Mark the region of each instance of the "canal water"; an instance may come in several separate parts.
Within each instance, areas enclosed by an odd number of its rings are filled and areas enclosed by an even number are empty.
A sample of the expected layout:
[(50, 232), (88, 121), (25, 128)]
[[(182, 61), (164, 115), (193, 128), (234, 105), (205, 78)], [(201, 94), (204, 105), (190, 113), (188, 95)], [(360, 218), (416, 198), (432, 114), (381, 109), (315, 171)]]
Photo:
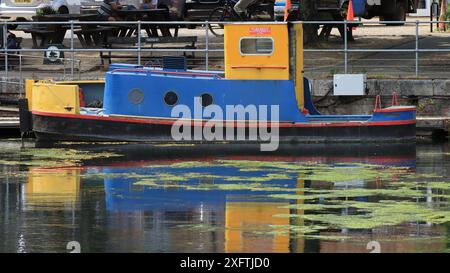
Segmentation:
[(195, 149), (191, 146), (106, 144), (89, 145), (65, 143), (55, 146), (36, 145), (28, 141), (22, 149), (20, 139), (2, 139), (0, 143), (0, 252), (69, 252), (67, 246), (69, 242), (79, 243), (82, 252), (296, 252), (450, 252), (450, 148), (448, 144), (386, 145), (329, 146), (323, 145), (282, 147), (276, 154), (261, 154), (251, 147), (223, 149), (219, 146)]

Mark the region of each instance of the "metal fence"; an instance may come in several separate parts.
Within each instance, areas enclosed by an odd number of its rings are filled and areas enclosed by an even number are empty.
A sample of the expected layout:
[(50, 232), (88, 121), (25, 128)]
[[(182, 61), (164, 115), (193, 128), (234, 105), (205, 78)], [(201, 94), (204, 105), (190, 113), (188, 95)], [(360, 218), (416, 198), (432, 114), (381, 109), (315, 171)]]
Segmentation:
[[(313, 21), (303, 22), (304, 25), (318, 25), (322, 26), (329, 25), (341, 26), (345, 29), (357, 28), (357, 42), (353, 43), (349, 42), (349, 31), (344, 31), (339, 43), (334, 43), (332, 48), (304, 48), (305, 56), (309, 53), (334, 54), (342, 54), (342, 59), (335, 58), (336, 62), (334, 64), (333, 71), (339, 71), (343, 73), (365, 73), (370, 72), (370, 68), (374, 67), (371, 63), (378, 62), (378, 68), (382, 69), (391, 68), (390, 72), (400, 77), (404, 76), (421, 77), (450, 77), (450, 56), (447, 56), (443, 53), (450, 53), (450, 32), (441, 31), (432, 35), (439, 35), (440, 40), (445, 41), (448, 45), (427, 44), (421, 45), (421, 38), (427, 38), (431, 35), (433, 29), (429, 26), (443, 24), (450, 30), (450, 21), (417, 21), (353, 21), (331, 22)], [(357, 43), (367, 37), (364, 33), (366, 29), (381, 28), (392, 31), (386, 36), (411, 37), (414, 39), (406, 42), (399, 38), (399, 44), (391, 43), (386, 44), (380, 43), (382, 47), (368, 47), (363, 43)], [(313, 64), (305, 63), (305, 71), (312, 71), (316, 70)], [(353, 66), (351, 56), (355, 56), (354, 60), (359, 60), (365, 64)], [(370, 57), (375, 54), (385, 54), (384, 58), (379, 57), (374, 59)], [(432, 68), (433, 64), (425, 64), (426, 61), (433, 61), (439, 65)], [(401, 67), (407, 67), (412, 69), (400, 71)], [(386, 62), (397, 63), (396, 65), (387, 65)], [(374, 36), (381, 42), (383, 38), (378, 36)], [(401, 53), (402, 58), (395, 58)], [(395, 32), (401, 30), (401, 34)], [(437, 54), (432, 56), (429, 54)]]
[[(44, 53), (48, 48), (31, 48), (11, 49), (7, 47), (7, 40), (8, 26), (12, 24), (26, 25), (59, 24), (69, 25), (68, 34), (64, 39), (65, 47), (58, 50), (67, 53), (70, 57), (63, 59), (64, 67), (64, 76), (69, 75), (71, 79), (75, 79), (78, 72), (78, 78), (82, 77), (82, 58), (75, 55), (80, 53), (107, 52), (122, 53), (126, 52), (135, 54), (137, 65), (143, 65), (143, 55), (148, 52), (154, 52), (160, 54), (187, 52), (201, 54), (204, 63), (202, 68), (206, 70), (210, 69), (212, 53), (218, 58), (212, 61), (223, 64), (223, 40), (212, 35), (209, 30), (209, 22), (149, 22), (143, 21), (125, 22), (129, 25), (134, 24), (137, 28), (137, 43), (132, 46), (120, 48), (84, 48), (77, 45), (77, 37), (75, 37), (75, 26), (85, 24), (98, 24), (107, 25), (124, 24), (124, 22), (84, 21), (70, 21), (66, 22), (2, 22), (3, 38), (3, 47), (1, 51), (4, 57), (3, 82), (11, 83), (10, 78), (12, 74), (18, 73), (15, 84), (22, 85), (23, 76), (24, 59), (33, 58), (44, 58), (32, 54)], [(448, 46), (442, 45), (432, 48), (425, 45), (421, 46), (420, 42), (421, 36), (429, 35), (429, 25), (434, 24), (450, 24), (450, 21), (404, 21), (404, 26), (407, 30), (406, 36), (413, 37), (408, 47), (389, 47), (391, 46), (372, 47), (363, 43), (353, 43), (349, 42), (348, 32), (344, 30), (342, 38), (334, 34), (331, 40), (325, 41), (326, 47), (314, 46), (309, 46), (304, 49), (305, 57), (305, 72), (313, 74), (317, 72), (341, 73), (372, 73), (369, 68), (371, 62), (379, 62), (378, 69), (383, 70), (384, 61), (399, 62), (399, 66), (393, 65), (390, 68), (394, 73), (401, 65), (410, 69), (404, 73), (417, 77), (426, 75), (425, 66), (421, 64), (425, 57), (420, 55), (427, 53), (436, 53), (439, 61), (450, 67), (450, 57), (442, 55), (450, 52), (450, 34), (441, 33), (444, 38), (448, 38)], [(144, 25), (158, 25), (186, 27), (190, 25), (196, 25), (196, 30), (183, 30), (183, 34), (193, 33), (205, 40), (198, 41), (198, 47), (194, 48), (173, 49), (167, 48), (149, 48), (142, 43), (142, 38), (146, 37), (142, 32)], [(398, 21), (387, 21), (383, 22), (373, 21), (353, 22), (345, 21), (341, 22), (335, 21), (302, 22), (306, 25), (317, 25), (324, 26), (329, 25), (340, 26), (347, 29), (357, 26), (356, 32), (372, 28), (392, 29), (392, 33), (399, 29), (394, 27), (386, 27), (386, 24), (398, 24)], [(374, 53), (395, 54), (411, 54), (406, 58), (395, 59), (395, 57), (383, 59), (371, 58), (366, 55)], [(18, 56), (20, 63), (11, 69), (9, 63), (11, 56)], [(330, 60), (329, 64), (323, 65), (318, 64), (321, 58)], [(357, 33), (357, 39), (361, 41), (366, 37), (364, 33)], [(450, 70), (444, 70), (442, 74), (448, 73), (450, 77)], [(211, 40), (215, 40), (214, 47), (211, 46)], [(426, 29), (426, 34), (420, 33)], [(443, 69), (442, 66), (434, 69)], [(356, 59), (359, 63), (355, 64)]]

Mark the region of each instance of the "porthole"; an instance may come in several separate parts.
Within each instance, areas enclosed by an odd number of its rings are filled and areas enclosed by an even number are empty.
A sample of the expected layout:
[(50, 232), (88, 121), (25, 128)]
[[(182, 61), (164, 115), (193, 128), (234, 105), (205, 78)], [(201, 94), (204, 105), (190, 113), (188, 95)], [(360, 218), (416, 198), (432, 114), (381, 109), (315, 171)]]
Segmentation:
[(206, 93), (205, 93), (200, 96), (200, 102), (203, 107), (206, 107), (212, 104), (213, 104), (213, 98), (210, 94)]
[(143, 91), (138, 88), (135, 88), (131, 90), (128, 95), (128, 98), (131, 103), (136, 104), (134, 105), (141, 104), (144, 100), (144, 95)]
[(176, 93), (172, 91), (168, 91), (165, 95), (164, 97), (164, 101), (167, 105), (171, 106), (175, 105), (178, 101), (178, 97)]

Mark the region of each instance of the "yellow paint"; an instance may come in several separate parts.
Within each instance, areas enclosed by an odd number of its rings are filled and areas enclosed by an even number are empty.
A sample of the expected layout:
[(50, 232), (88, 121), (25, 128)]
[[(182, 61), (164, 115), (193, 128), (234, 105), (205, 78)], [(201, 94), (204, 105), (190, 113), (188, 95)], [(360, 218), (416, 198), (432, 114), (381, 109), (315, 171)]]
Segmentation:
[[(288, 29), (286, 24), (264, 24), (233, 24), (225, 25), (224, 45), (225, 51), (225, 75), (226, 79), (246, 80), (289, 80), (289, 48)], [(240, 45), (241, 38), (257, 38), (268, 37), (273, 39), (273, 51), (271, 55), (245, 55), (241, 54)]]
[(35, 80), (30, 79), (26, 79), (25, 82), (25, 95), (28, 100), (28, 107), (29, 111), (32, 111), (32, 89), (35, 82)]
[(295, 43), (295, 57), (294, 78), (294, 82), (297, 102), (299, 109), (304, 109), (304, 75), (303, 52), (303, 24), (293, 24), (293, 32), (296, 34), (292, 38)]
[(289, 235), (285, 234), (275, 234), (271, 237), (266, 236), (256, 238), (250, 234), (246, 235), (246, 229), (253, 231), (259, 228), (266, 230), (271, 225), (289, 225), (289, 218), (273, 217), (276, 214), (289, 214), (289, 209), (279, 207), (289, 204), (273, 202), (228, 202), (226, 205), (226, 220), (225, 243), (225, 251), (229, 253), (258, 251), (259, 252), (289, 252)]
[(25, 189), (26, 193), (26, 199), (28, 204), (39, 203), (42, 201), (49, 202), (72, 203), (78, 200), (80, 185), (80, 181), (79, 170), (75, 169), (56, 169), (31, 168), (29, 174), (28, 182)]
[(31, 111), (39, 111), (56, 113), (73, 114), (79, 114), (79, 89), (78, 85), (65, 85), (50, 83), (42, 82), (38, 82), (33, 84), (31, 92), (32, 102)]
[(76, 85), (83, 84), (94, 84), (105, 83), (105, 81), (103, 80), (81, 80), (79, 81), (58, 81), (54, 83), (59, 84), (78, 84)]

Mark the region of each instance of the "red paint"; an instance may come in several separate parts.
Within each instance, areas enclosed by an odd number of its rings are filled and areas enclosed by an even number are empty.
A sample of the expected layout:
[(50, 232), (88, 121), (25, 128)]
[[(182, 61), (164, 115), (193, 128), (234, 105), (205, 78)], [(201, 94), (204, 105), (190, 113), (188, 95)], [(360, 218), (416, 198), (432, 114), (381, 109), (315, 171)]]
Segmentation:
[[(149, 124), (172, 125), (178, 120), (174, 119), (148, 118), (120, 117), (109, 117), (74, 114), (51, 113), (36, 111), (31, 111), (35, 115), (66, 118), (75, 119), (100, 120), (104, 121)], [(278, 127), (282, 128), (305, 127), (309, 128), (320, 127), (343, 127), (366, 126), (379, 126), (402, 125), (415, 124), (417, 120), (413, 119), (414, 120), (390, 121), (368, 122), (351, 122), (329, 123), (302, 123), (284, 122), (280, 122), (274, 126), (278, 125)], [(257, 122), (228, 122), (224, 121), (224, 127), (267, 127)], [(196, 126), (204, 126), (209, 121), (194, 121), (186, 120), (183, 124), (190, 124)], [(268, 128), (271, 127), (271, 123), (267, 123)]]
[(85, 107), (86, 103), (85, 105), (84, 92), (83, 90), (80, 86), (79, 91), (79, 103), (80, 107)]
[(269, 27), (250, 27), (249, 29), (249, 33), (252, 35), (266, 35), (271, 34), (271, 28)]
[(231, 66), (231, 68), (236, 69), (246, 69), (244, 68), (257, 69), (287, 69), (287, 67), (285, 66)]

